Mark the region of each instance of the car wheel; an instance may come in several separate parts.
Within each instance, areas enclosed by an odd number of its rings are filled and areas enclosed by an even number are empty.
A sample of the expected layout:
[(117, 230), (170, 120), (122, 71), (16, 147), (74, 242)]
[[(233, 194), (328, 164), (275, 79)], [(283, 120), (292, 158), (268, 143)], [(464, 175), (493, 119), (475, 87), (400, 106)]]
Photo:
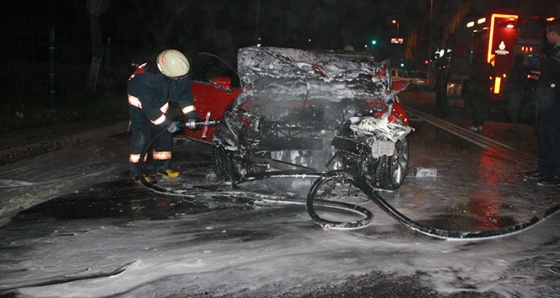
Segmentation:
[(408, 140), (406, 137), (396, 142), (395, 147), (395, 152), (393, 156), (385, 157), (383, 158), (385, 159), (381, 166), (383, 167), (381, 173), (379, 183), (381, 188), (391, 190), (395, 190), (399, 188), (404, 182), (406, 175), (408, 167), (409, 159), (409, 147)]
[(245, 161), (239, 158), (234, 157), (236, 152), (228, 151), (222, 146), (217, 145), (213, 145), (212, 148), (213, 157), (215, 161), (214, 167), (214, 171), (219, 178), (226, 181), (239, 182), (249, 171), (249, 167)]

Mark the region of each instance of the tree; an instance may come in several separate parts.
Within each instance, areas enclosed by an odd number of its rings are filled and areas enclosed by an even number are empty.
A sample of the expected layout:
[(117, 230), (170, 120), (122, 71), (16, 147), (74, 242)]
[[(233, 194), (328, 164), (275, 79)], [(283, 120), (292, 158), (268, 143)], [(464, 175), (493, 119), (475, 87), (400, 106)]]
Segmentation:
[(100, 24), (100, 17), (108, 11), (109, 5), (109, 0), (87, 0), (87, 8), (89, 13), (90, 19), (91, 41), (91, 45), (92, 57), (89, 78), (86, 91), (90, 92), (94, 92), (96, 88), (103, 56), (104, 50), (102, 32)]
[(169, 46), (168, 39), (171, 34), (174, 33), (178, 21), (182, 15), (191, 5), (192, 1), (178, 0), (171, 0), (167, 1), (155, 0), (143, 1), (135, 0), (133, 1), (140, 18), (146, 20), (139, 25), (143, 25), (148, 34), (152, 39), (151, 41), (155, 46), (158, 51)]

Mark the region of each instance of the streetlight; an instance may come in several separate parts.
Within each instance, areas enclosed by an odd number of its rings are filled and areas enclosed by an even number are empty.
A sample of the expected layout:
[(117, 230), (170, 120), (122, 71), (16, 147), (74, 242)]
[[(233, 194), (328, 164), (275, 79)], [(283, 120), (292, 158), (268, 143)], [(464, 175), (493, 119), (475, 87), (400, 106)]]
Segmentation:
[(392, 23), (396, 25), (396, 34), (397, 36), (395, 37), (399, 37), (399, 27), (400, 25), (398, 21), (394, 19), (393, 18)]

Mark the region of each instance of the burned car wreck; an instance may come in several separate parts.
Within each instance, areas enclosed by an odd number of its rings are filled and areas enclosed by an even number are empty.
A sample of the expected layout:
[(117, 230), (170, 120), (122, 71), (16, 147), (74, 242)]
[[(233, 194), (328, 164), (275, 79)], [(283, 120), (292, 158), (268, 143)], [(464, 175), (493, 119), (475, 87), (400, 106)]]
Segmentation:
[(238, 50), (238, 71), (244, 90), (232, 101), (214, 132), (212, 143), (215, 164), (214, 169), (218, 177), (236, 183), (269, 175), (297, 175), (316, 174), (331, 170), (345, 170), (364, 177), (374, 187), (391, 190), (399, 188), (404, 181), (409, 161), (409, 155), (407, 135), (412, 131), (406, 114), (396, 95), (400, 91), (392, 86), (389, 61), (378, 62), (371, 56), (363, 54), (310, 51), (286, 48), (262, 47), (249, 47)]

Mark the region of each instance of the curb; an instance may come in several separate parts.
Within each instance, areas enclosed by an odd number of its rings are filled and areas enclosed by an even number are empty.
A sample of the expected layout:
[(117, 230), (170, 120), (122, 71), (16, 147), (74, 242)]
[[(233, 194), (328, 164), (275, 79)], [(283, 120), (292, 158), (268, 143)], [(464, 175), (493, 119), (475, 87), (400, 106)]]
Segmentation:
[(123, 121), (114, 124), (90, 129), (62, 136), (49, 140), (44, 140), (33, 143), (18, 146), (6, 149), (0, 150), (0, 165), (12, 163), (39, 155), (57, 150), (75, 145), (98, 140), (122, 133), (126, 132), (128, 121)]

